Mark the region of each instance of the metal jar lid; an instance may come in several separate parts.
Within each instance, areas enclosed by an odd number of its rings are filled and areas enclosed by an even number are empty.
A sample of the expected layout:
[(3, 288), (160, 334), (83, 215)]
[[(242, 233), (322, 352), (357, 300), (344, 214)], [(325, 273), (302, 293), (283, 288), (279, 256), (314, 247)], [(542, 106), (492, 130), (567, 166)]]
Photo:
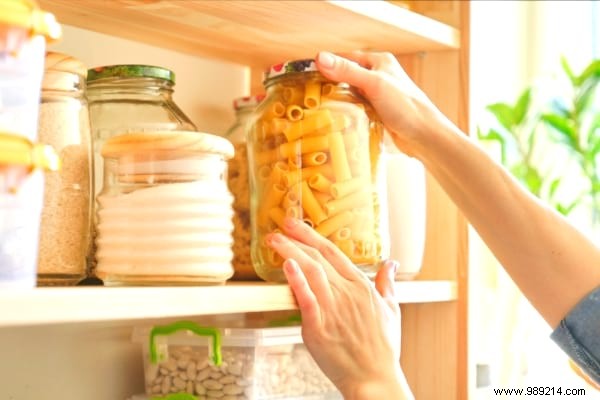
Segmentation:
[(264, 82), (277, 77), (288, 74), (292, 74), (310, 72), (318, 72), (314, 59), (302, 59), (296, 60), (288, 61), (271, 66), (265, 73)]
[(165, 80), (175, 84), (175, 73), (168, 69), (162, 67), (146, 65), (141, 65), (125, 64), (123, 65), (114, 65), (97, 67), (88, 70), (87, 79), (87, 83), (103, 80), (101, 79), (124, 78), (151, 78)]

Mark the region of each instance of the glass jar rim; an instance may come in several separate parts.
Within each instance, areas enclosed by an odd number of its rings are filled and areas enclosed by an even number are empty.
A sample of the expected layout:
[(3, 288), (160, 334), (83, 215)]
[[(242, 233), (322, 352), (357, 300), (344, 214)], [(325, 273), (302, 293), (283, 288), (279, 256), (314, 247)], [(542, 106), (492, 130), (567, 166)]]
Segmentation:
[(167, 81), (174, 85), (175, 83), (175, 73), (167, 68), (149, 65), (125, 64), (113, 65), (96, 67), (88, 70), (87, 79), (87, 83), (113, 78), (153, 78)]

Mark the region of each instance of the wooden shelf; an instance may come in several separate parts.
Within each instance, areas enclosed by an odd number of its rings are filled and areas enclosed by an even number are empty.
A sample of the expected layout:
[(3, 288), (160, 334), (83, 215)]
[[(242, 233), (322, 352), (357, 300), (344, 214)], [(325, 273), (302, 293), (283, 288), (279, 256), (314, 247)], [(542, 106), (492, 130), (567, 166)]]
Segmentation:
[[(287, 285), (262, 283), (229, 283), (223, 286), (183, 287), (92, 287), (38, 288), (30, 290), (0, 290), (0, 327), (53, 324), (80, 322), (107, 321), (208, 315), (217, 314), (292, 310), (297, 308), (291, 292)], [(447, 281), (407, 281), (396, 283), (399, 303), (414, 303), (451, 301), (457, 298), (456, 282)]]
[(458, 29), (382, 0), (356, 1), (268, 1), (264, 2), (246, 1), (211, 1), (197, 0), (175, 1), (119, 0), (39, 0), (40, 5), (46, 10), (53, 12), (61, 23), (205, 57), (213, 58), (261, 68), (286, 60), (313, 57), (318, 50), (345, 51), (360, 49), (383, 50), (398, 54), (407, 54), (416, 52), (455, 49), (459, 48), (460, 36)]

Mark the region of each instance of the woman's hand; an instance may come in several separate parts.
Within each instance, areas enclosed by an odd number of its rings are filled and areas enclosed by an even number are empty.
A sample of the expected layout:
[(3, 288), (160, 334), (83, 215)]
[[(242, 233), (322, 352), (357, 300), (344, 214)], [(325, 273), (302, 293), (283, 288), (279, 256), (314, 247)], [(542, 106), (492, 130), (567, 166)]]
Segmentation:
[(346, 54), (342, 57), (328, 52), (321, 52), (317, 55), (316, 64), (320, 72), (327, 78), (337, 82), (345, 82), (357, 88), (369, 101), (375, 109), (389, 132), (394, 142), (398, 148), (407, 154), (419, 158), (420, 149), (426, 146), (433, 133), (439, 131), (439, 126), (447, 126), (451, 123), (436, 107), (414, 82), (409, 77), (392, 54), (356, 51)]
[(397, 262), (387, 261), (378, 273), (374, 285), (338, 248), (299, 220), (286, 219), (285, 227), (288, 237), (277, 233), (267, 236), (267, 243), (286, 260), (283, 267), (290, 286), (297, 300), (302, 316), (302, 331), (304, 342), (320, 367), (347, 399), (405, 399), (412, 398), (399, 364), (400, 354), (400, 309), (394, 297), (394, 279)]

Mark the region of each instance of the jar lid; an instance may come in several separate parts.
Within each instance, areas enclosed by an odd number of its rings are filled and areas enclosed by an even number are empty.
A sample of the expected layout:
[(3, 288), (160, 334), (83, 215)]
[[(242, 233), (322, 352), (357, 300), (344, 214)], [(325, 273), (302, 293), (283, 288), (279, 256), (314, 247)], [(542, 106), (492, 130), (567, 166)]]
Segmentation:
[(162, 67), (146, 65), (135, 65), (126, 64), (122, 65), (115, 65), (96, 67), (88, 70), (87, 79), (88, 82), (96, 81), (107, 78), (152, 78), (165, 80), (175, 84), (175, 73), (168, 69)]
[(233, 158), (234, 150), (232, 143), (221, 137), (211, 134), (192, 131), (175, 131), (160, 131), (137, 133), (128, 133), (116, 136), (107, 140), (103, 146), (101, 153), (103, 157), (110, 158), (119, 158), (126, 155), (137, 154), (146, 154), (149, 152), (164, 152), (175, 153), (180, 152), (209, 153), (222, 155), (226, 159)]
[(60, 159), (52, 147), (48, 145), (38, 144), (34, 144), (24, 137), (15, 135), (0, 133), (0, 165), (24, 166), (33, 169), (38, 168), (49, 171), (57, 171), (60, 167)]
[(47, 52), (45, 59), (45, 73), (43, 78), (42, 87), (44, 89), (58, 89), (67, 90), (73, 87), (74, 79), (85, 79), (87, 74), (87, 68), (81, 61), (69, 55), (55, 52)]
[(285, 74), (308, 72), (318, 72), (314, 59), (302, 59), (296, 60), (288, 61), (271, 66), (265, 74), (265, 81)]
[(247, 96), (241, 97), (234, 99), (233, 104), (234, 110), (238, 110), (242, 108), (250, 107), (254, 108), (255, 107), (265, 98), (265, 94), (258, 94), (260, 95), (251, 96)]
[(85, 65), (79, 60), (69, 55), (61, 53), (48, 51), (46, 54), (45, 61), (45, 71), (52, 70), (74, 73), (83, 77), (87, 77), (87, 69)]
[(61, 26), (56, 20), (53, 14), (44, 11), (39, 8), (37, 3), (32, 0), (2, 0), (0, 3), (0, 24), (13, 26), (19, 28), (26, 29), (32, 35), (42, 35), (48, 40), (53, 41), (59, 39), (62, 34)]

